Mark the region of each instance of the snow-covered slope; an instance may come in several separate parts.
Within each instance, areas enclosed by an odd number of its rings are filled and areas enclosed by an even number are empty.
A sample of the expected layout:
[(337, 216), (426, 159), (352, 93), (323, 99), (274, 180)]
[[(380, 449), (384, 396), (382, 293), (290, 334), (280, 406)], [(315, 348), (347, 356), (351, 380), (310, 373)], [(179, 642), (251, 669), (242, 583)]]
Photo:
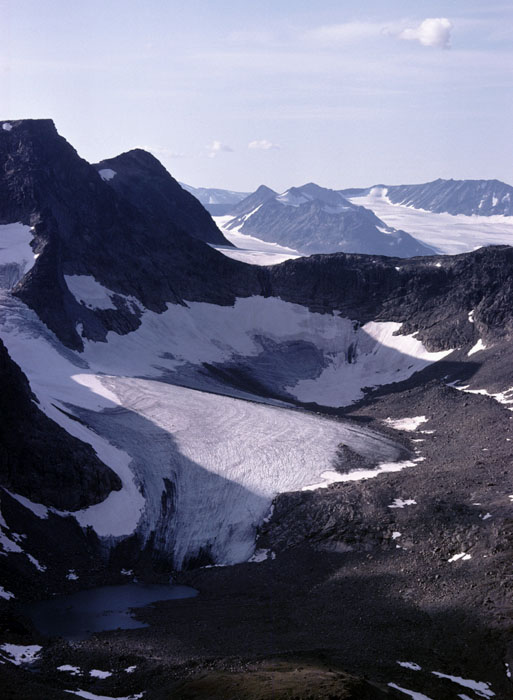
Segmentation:
[[(73, 435), (92, 445), (101, 459), (119, 475), (124, 488), (110, 494), (106, 500), (75, 514), (82, 527), (90, 524), (101, 537), (125, 537), (135, 532), (142, 545), (151, 539), (153, 548), (180, 566), (187, 562), (230, 563), (247, 559), (253, 553), (256, 528), (265, 517), (276, 494), (324, 482), (323, 474), (334, 472), (339, 444), (344, 444), (376, 465), (402, 459), (402, 449), (370, 431), (295, 410), (283, 402), (262, 403), (262, 396), (235, 390), (221, 378), (223, 367), (243, 366), (247, 359), (256, 369), (256, 376), (282, 396), (339, 405), (350, 403), (362, 395), (361, 387), (401, 379), (442, 355), (427, 352), (416, 339), (392, 335), (399, 324), (368, 324), (361, 329), (337, 315), (311, 313), (304, 307), (272, 298), (253, 297), (238, 300), (233, 308), (193, 302), (187, 307), (171, 304), (163, 314), (145, 310), (138, 330), (123, 336), (110, 332), (106, 342), (87, 342), (81, 355), (66, 349), (25, 305), (5, 292), (0, 307), (0, 332), (12, 357), (25, 371), (45, 413)], [(82, 281), (71, 289), (83, 297), (85, 289), (99, 289)], [(338, 390), (326, 393), (327, 372), (329, 384)], [(208, 376), (207, 366), (221, 370)]]
[(249, 195), (249, 193), (213, 188), (205, 188), (201, 187), (197, 188), (180, 182), (181, 186), (199, 200), (207, 210), (213, 215), (221, 216), (226, 214), (239, 202)]
[(373, 187), (361, 196), (349, 196), (350, 200), (355, 204), (363, 206), (374, 211), (377, 216), (391, 226), (408, 230), (413, 236), (427, 244), (434, 247), (441, 253), (454, 254), (470, 251), (482, 246), (502, 244), (513, 245), (513, 216), (492, 215), (486, 216), (440, 213), (420, 209), (403, 204), (393, 204), (388, 195), (388, 187)]

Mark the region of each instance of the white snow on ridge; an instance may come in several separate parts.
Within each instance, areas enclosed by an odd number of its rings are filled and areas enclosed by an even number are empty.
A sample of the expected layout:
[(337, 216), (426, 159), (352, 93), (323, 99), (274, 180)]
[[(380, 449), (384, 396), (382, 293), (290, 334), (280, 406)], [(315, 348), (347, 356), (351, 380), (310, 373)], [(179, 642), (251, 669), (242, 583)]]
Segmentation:
[(446, 213), (436, 213), (390, 202), (386, 194), (386, 188), (374, 187), (368, 195), (361, 197), (347, 197), (351, 202), (370, 209), (389, 226), (407, 231), (411, 235), (423, 242), (436, 248), (442, 253), (453, 254), (471, 251), (482, 246), (500, 244), (513, 245), (513, 217), (497, 216), (477, 216), (453, 215)]
[(30, 664), (36, 661), (42, 648), (40, 645), (18, 645), (5, 643), (5, 644), (0, 645), (0, 652), (6, 660), (18, 666), (25, 664)]

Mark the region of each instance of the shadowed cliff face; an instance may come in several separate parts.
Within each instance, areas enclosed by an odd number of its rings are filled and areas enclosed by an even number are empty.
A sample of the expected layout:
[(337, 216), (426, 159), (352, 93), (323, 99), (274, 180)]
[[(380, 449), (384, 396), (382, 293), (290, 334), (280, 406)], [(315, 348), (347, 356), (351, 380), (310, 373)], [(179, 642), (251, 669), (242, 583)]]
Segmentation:
[(10, 358), (4, 345), (0, 339), (0, 455), (0, 485), (33, 500), (64, 510), (76, 510), (102, 501), (110, 491), (121, 489), (121, 481), (114, 472), (100, 461), (90, 446), (73, 437), (39, 410), (26, 378), (20, 369)]
[(232, 246), (219, 230), (209, 214), (195, 197), (180, 186), (155, 157), (141, 149), (135, 149), (110, 159), (104, 160), (94, 166), (109, 185), (119, 194), (145, 214), (155, 227), (163, 228), (171, 222), (193, 237), (208, 243), (217, 245)]

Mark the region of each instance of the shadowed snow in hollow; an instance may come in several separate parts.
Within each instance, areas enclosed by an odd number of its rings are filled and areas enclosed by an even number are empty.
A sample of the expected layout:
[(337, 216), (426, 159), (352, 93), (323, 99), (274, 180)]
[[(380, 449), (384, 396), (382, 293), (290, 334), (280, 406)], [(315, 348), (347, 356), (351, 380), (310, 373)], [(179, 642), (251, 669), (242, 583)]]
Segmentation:
[[(279, 492), (296, 490), (333, 480), (335, 468), (342, 468), (337, 452), (341, 442), (368, 459), (377, 471), (394, 471), (406, 465), (404, 450), (391, 441), (363, 428), (297, 411), (220, 395), (232, 389), (225, 384), (217, 394), (178, 386), (184, 367), (197, 366), (196, 389), (202, 389), (204, 363), (225, 367), (236, 358), (259, 358), (281, 346), (291, 351), (308, 343), (317, 350), (305, 357), (304, 366), (290, 364), (299, 383), (280, 366), (280, 381), (290, 380), (289, 394), (324, 403), (347, 404), (361, 396), (361, 387), (404, 378), (442, 354), (428, 353), (414, 337), (392, 335), (400, 324), (376, 323), (361, 327), (337, 315), (311, 313), (307, 308), (272, 298), (239, 299), (232, 308), (192, 302), (186, 307), (171, 304), (163, 314), (144, 312), (139, 329), (123, 336), (110, 332), (105, 343), (86, 341), (84, 353), (78, 354), (63, 347), (30, 309), (5, 292), (0, 307), (0, 331), (11, 355), (26, 373), (44, 411), (73, 435), (92, 445), (101, 459), (118, 473), (124, 486), (102, 502), (74, 514), (82, 526), (91, 525), (101, 537), (121, 537), (135, 532), (179, 566), (192, 559), (215, 563), (232, 563), (247, 559), (253, 554), (256, 529), (268, 513), (273, 497)], [(268, 400), (247, 390), (245, 396), (263, 402)], [(368, 478), (376, 473), (366, 469), (357, 478)], [(74, 421), (57, 407), (80, 418)], [(332, 387), (327, 386), (326, 373), (330, 375)], [(26, 507), (42, 510), (30, 502)]]
[(19, 223), (8, 224), (0, 225), (0, 289), (11, 289), (34, 265), (36, 258), (30, 245), (30, 243), (33, 238), (33, 231), (29, 226)]
[(368, 195), (361, 197), (348, 197), (352, 203), (371, 209), (387, 225), (404, 230), (424, 243), (433, 246), (442, 253), (455, 254), (471, 251), (483, 246), (500, 244), (513, 245), (513, 217), (497, 216), (481, 216), (453, 215), (446, 213), (436, 213), (399, 204), (393, 204), (386, 196), (387, 189), (382, 187), (374, 187)]

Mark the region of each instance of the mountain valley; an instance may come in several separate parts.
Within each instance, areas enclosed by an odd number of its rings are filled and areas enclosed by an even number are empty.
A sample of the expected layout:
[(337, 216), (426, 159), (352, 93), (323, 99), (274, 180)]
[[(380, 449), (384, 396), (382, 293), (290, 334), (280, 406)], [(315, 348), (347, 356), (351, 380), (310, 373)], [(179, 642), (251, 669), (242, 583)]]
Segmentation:
[[(139, 148), (91, 166), (44, 120), (3, 121), (0, 131), (0, 354), (3, 419), (0, 435), (0, 673), (6, 698), (159, 698), (296, 697), (341, 698), (507, 698), (511, 692), (512, 642), (513, 478), (511, 448), (513, 437), (513, 259), (506, 208), (499, 215), (494, 193), (478, 187), (483, 216), (439, 202), (417, 227), (400, 224), (403, 209), (414, 218), (428, 195), (387, 189), (341, 193), (311, 184), (277, 193), (265, 187), (250, 195), (217, 191), (215, 205), (225, 205), (222, 231), (191, 192), (186, 192), (154, 157)], [(78, 643), (44, 636), (25, 613), (25, 603), (103, 585), (170, 582), (196, 588), (197, 597), (161, 601), (137, 611), (136, 618), (150, 626), (97, 633)], [(499, 234), (475, 224), (450, 232), (445, 220), (486, 218)], [(336, 226), (349, 243), (342, 252), (330, 236)], [(481, 247), (486, 234), (495, 245)]]

